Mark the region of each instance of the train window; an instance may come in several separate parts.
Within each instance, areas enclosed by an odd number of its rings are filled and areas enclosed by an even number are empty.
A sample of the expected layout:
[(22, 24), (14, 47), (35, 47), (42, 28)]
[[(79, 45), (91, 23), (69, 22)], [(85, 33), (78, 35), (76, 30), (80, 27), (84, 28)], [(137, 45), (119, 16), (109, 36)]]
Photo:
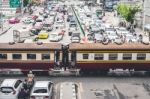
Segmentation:
[(7, 59), (7, 54), (0, 54), (0, 59)]
[(95, 54), (94, 57), (95, 60), (103, 60), (104, 56), (103, 54)]
[(13, 59), (22, 59), (22, 55), (20, 54), (14, 54), (12, 55)]
[(83, 54), (83, 59), (88, 59), (89, 58), (89, 54)]
[(117, 60), (118, 58), (118, 54), (114, 53), (110, 53), (112, 54), (109, 54), (109, 60)]
[(146, 54), (142, 53), (138, 53), (137, 56), (137, 60), (145, 60), (146, 58)]
[(27, 59), (36, 59), (36, 54), (27, 54)]
[(46, 53), (42, 54), (42, 60), (49, 60), (50, 58), (50, 53)]
[(132, 54), (123, 54), (123, 60), (131, 60), (132, 58)]

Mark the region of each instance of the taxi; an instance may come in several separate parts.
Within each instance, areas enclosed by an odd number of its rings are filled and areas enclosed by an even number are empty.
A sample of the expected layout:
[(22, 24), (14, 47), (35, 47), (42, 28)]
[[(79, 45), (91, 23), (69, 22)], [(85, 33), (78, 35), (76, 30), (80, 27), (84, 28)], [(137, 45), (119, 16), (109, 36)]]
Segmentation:
[(49, 35), (47, 31), (43, 31), (43, 30), (38, 34), (38, 38), (41, 39), (46, 39), (50, 36)]

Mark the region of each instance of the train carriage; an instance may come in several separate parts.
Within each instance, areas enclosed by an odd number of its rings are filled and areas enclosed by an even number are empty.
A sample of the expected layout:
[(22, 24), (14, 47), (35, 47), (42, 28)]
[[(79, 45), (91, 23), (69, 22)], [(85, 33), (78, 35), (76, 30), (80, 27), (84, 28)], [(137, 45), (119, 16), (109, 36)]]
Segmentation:
[[(55, 43), (21, 43), (8, 43), (1, 43), (0, 46), (0, 70), (4, 71), (5, 70), (10, 70), (10, 71), (14, 69), (17, 70), (15, 69), (19, 70), (24, 73), (28, 72), (29, 70), (38, 71), (49, 71), (49, 69), (54, 68), (55, 64), (58, 62), (56, 61), (61, 61), (60, 57), (56, 57), (61, 55), (61, 44)], [(59, 53), (60, 55), (58, 55)]]
[(91, 43), (81, 44), (73, 43), (69, 45), (69, 52), (70, 56), (69, 61), (70, 59), (70, 64), (73, 62), (77, 69), (78, 68), (82, 70), (80, 71), (95, 71), (93, 72), (99, 71), (103, 72), (105, 71), (109, 71), (110, 69), (114, 70), (117, 69), (121, 69), (126, 70), (126, 69), (130, 70), (139, 71), (150, 71), (150, 45), (146, 45), (138, 43), (124, 44), (123, 45), (111, 44), (105, 45), (97, 43)]

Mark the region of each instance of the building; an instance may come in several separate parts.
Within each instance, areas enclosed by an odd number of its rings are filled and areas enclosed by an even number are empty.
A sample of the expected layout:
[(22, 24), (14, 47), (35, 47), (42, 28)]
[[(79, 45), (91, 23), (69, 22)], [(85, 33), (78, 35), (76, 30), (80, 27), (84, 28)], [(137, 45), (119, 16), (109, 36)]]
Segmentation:
[(144, 0), (144, 14), (143, 18), (144, 16), (143, 22), (143, 26), (146, 26), (144, 25), (150, 24), (150, 0)]
[[(10, 1), (8, 0), (2, 0), (1, 2), (0, 9), (0, 13), (5, 16), (12, 17), (10, 16), (15, 16), (16, 14), (17, 12), (18, 14), (18, 7), (11, 7), (10, 5)], [(18, 1), (19, 1), (20, 0), (18, 0)], [(20, 6), (20, 5), (19, 4), (19, 6)]]

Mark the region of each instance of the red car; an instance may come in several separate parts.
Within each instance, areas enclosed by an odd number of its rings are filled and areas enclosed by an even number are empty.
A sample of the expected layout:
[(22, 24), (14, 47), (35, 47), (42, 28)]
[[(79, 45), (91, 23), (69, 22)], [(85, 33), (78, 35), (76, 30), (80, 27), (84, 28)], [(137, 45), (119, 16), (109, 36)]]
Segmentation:
[(34, 20), (35, 20), (39, 17), (37, 15), (33, 15), (32, 18)]
[(14, 18), (10, 18), (9, 21), (10, 24), (15, 24), (20, 22), (20, 20), (16, 17), (12, 17)]

